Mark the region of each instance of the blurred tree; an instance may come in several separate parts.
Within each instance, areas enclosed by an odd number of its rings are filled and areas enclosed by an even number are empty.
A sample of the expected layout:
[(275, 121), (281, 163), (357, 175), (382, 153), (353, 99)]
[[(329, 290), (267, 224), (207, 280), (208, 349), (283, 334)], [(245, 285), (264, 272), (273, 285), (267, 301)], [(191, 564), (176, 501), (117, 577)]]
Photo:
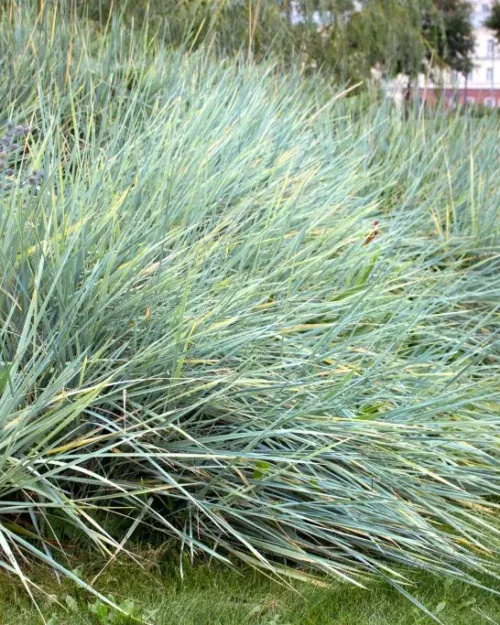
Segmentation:
[(306, 69), (324, 69), (341, 81), (366, 79), (375, 66), (387, 79), (403, 72), (412, 81), (427, 63), (439, 68), (449, 67), (462, 73), (470, 72), (473, 41), (469, 4), (464, 0), (133, 0), (76, 0), (79, 10), (95, 20), (105, 22), (111, 9), (139, 22), (145, 18), (160, 26), (164, 37), (173, 45), (193, 48), (203, 44), (224, 55), (245, 51), (258, 59), (269, 54), (285, 63), (295, 62), (299, 56)]
[(497, 40), (500, 42), (500, 1), (496, 0), (493, 5), (492, 10), (488, 18), (485, 22), (485, 26), (491, 29), (495, 32)]
[[(430, 61), (430, 54), (435, 55), (443, 65), (463, 75), (467, 75), (473, 68), (472, 58), (475, 43), (471, 17), (472, 10), (469, 2), (462, 0), (434, 0), (435, 12), (426, 17), (423, 26), (423, 35), (429, 44), (429, 51), (427, 55)], [(439, 19), (435, 19), (436, 13)]]

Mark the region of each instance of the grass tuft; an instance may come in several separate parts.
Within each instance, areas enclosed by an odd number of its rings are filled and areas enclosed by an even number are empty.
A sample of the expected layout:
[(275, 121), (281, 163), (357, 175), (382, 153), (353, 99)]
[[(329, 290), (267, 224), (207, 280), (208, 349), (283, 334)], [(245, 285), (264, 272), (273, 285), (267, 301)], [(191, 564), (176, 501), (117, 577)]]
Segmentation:
[(201, 553), (225, 562), (236, 559), (281, 577), (330, 576), (362, 586), (374, 574), (407, 594), (402, 566), (475, 583), (477, 576), (498, 575), (500, 474), (499, 469), (499, 251), (498, 130), (494, 118), (445, 117), (398, 119), (386, 104), (362, 106), (320, 82), (275, 74), (273, 67), (211, 60), (203, 51), (186, 55), (164, 49), (158, 40), (132, 35), (117, 21), (103, 37), (47, 8), (37, 16), (27, 9), (5, 12), (0, 21), (2, 121), (30, 129), (16, 147), (15, 180), (0, 197), (0, 565), (34, 591), (25, 564), (34, 556), (71, 577), (64, 553), (81, 542), (112, 559), (142, 527), (174, 539), (192, 560)]

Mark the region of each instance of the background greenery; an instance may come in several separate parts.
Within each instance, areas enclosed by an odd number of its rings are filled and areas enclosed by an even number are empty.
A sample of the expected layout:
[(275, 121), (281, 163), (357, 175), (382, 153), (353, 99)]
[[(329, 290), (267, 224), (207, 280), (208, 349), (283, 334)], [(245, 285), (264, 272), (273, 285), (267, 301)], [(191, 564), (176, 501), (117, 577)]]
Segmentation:
[(500, 3), (496, 0), (493, 4), (491, 12), (489, 17), (486, 23), (487, 26), (496, 32), (497, 39), (500, 40)]
[[(413, 81), (419, 71), (436, 73), (444, 67), (450, 67), (466, 76), (471, 70), (474, 44), (470, 5), (464, 0), (365, 0), (356, 3), (352, 0), (262, 0), (143, 0), (139, 2), (111, 2), (107, 0), (78, 0), (77, 11), (103, 25), (113, 15), (141, 24), (145, 21), (157, 28), (157, 35), (171, 45), (190, 49), (206, 46), (224, 57), (242, 52), (255, 58), (271, 57), (286, 66), (298, 64), (308, 70), (321, 70), (330, 78), (344, 82), (370, 78), (372, 68), (377, 66), (386, 78), (404, 71)], [(302, 23), (292, 25), (291, 17), (298, 11), (302, 17)]]

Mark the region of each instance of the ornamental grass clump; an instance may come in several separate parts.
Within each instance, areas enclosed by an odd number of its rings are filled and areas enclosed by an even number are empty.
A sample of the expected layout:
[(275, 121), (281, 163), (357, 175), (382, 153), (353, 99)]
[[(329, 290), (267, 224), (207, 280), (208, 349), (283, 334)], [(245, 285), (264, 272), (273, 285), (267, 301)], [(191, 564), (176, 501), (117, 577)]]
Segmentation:
[[(140, 528), (169, 537), (192, 558), (205, 554), (225, 561), (240, 560), (280, 576), (335, 578), (361, 585), (368, 576), (381, 576), (408, 595), (408, 569), (422, 569), (476, 583), (478, 574), (498, 575), (500, 470), (499, 367), (500, 351), (499, 160), (492, 157), (499, 143), (495, 119), (457, 116), (411, 117), (403, 124), (385, 104), (358, 105), (321, 82), (274, 74), (273, 67), (212, 61), (204, 51), (189, 55), (171, 52), (147, 37), (132, 37), (116, 23), (103, 38), (81, 26), (58, 21), (48, 10), (37, 19), (25, 12), (0, 19), (0, 49), (6, 64), (0, 78), (4, 119), (11, 110), (38, 130), (30, 141), (29, 168), (47, 173), (36, 194), (14, 184), (0, 199), (0, 564), (34, 590), (24, 563), (35, 556), (71, 577), (64, 552), (77, 542), (112, 557), (126, 548)], [(10, 75), (25, 77), (22, 94)]]

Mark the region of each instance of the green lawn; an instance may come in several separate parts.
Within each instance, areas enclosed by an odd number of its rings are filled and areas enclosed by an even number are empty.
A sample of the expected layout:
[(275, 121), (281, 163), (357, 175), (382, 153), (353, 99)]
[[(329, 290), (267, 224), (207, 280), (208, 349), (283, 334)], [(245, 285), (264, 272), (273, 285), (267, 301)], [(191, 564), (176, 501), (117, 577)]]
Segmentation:
[[(244, 623), (259, 625), (408, 625), (434, 622), (387, 584), (371, 582), (366, 590), (336, 583), (325, 589), (303, 584), (287, 588), (250, 569), (229, 570), (224, 568), (199, 565), (186, 568), (184, 581), (180, 579), (178, 566), (157, 564), (144, 571), (131, 561), (123, 561), (105, 570), (98, 583), (99, 589), (113, 595), (119, 603), (129, 600), (135, 615), (154, 625), (240, 625)], [(459, 583), (426, 576), (417, 576), (417, 583), (410, 588), (413, 595), (435, 613), (442, 622), (449, 625), (481, 625), (487, 623), (500, 623), (500, 604), (494, 594)], [(51, 625), (98, 625), (110, 623), (124, 624), (134, 621), (111, 614), (100, 620), (88, 606), (96, 603), (68, 581), (58, 587), (53, 578), (45, 577), (44, 586), (50, 598), (40, 599), (40, 608)], [(0, 584), (0, 611), (3, 625), (31, 625), (37, 621), (37, 614), (21, 587), (11, 580), (1, 579)], [(84, 568), (85, 576), (90, 578), (102, 568), (97, 562)], [(55, 603), (55, 598), (68, 607), (64, 609)], [(43, 578), (38, 570), (37, 580)]]

